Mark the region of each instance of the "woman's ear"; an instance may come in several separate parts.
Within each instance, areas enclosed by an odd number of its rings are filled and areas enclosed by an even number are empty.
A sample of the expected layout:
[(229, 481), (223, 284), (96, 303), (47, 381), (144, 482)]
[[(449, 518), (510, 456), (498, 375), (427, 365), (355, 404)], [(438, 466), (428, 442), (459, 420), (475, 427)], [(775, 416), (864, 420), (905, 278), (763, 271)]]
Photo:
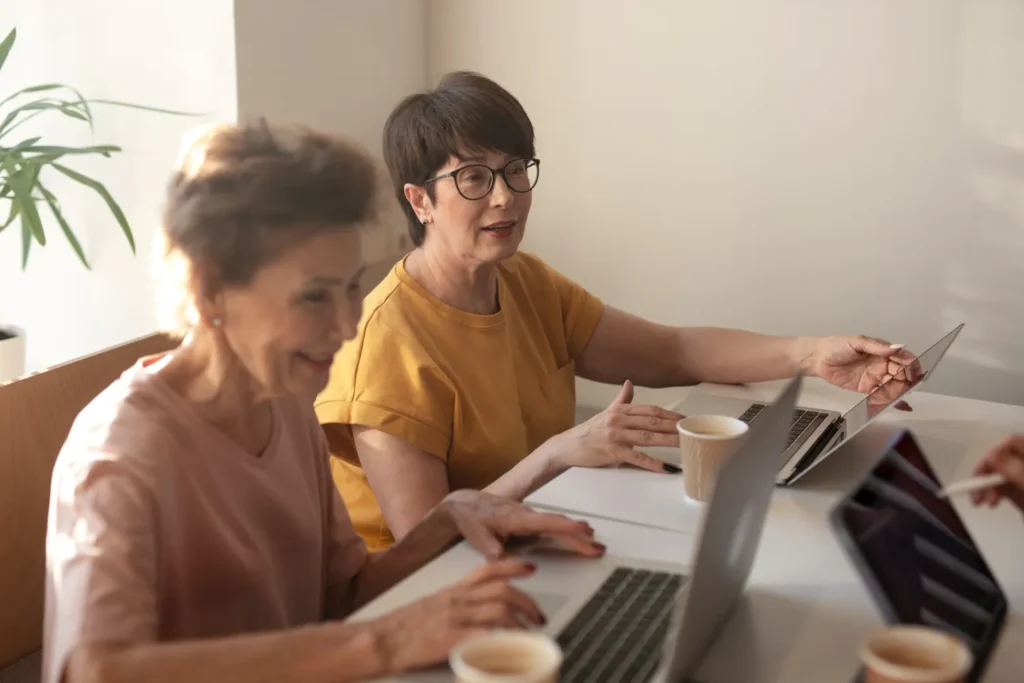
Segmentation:
[(420, 222), (425, 225), (430, 223), (432, 219), (433, 204), (424, 187), (416, 185), (410, 183), (406, 183), (403, 189), (405, 197), (416, 214)]
[(193, 304), (199, 319), (198, 323), (204, 325), (218, 327), (223, 323), (223, 310), (219, 272), (213, 264), (206, 260), (193, 263), (191, 274), (190, 288), (193, 293)]

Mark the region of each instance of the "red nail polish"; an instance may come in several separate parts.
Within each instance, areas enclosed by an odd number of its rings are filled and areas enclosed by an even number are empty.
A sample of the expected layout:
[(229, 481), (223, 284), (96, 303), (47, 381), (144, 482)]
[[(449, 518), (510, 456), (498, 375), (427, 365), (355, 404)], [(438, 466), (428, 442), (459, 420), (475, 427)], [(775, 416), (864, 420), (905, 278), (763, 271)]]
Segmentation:
[(537, 567), (534, 563), (530, 562), (531, 563), (526, 563), (525, 567), (527, 571), (531, 573), (536, 571)]

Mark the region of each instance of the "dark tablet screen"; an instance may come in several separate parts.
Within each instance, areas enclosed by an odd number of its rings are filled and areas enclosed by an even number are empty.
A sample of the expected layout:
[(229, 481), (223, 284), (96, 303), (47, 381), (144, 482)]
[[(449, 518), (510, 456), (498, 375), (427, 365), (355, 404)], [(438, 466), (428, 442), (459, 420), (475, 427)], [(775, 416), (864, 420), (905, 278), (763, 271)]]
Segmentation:
[(936, 496), (941, 486), (915, 438), (906, 431), (887, 447), (867, 476), (854, 488), (833, 512), (833, 520), (843, 533), (844, 541), (889, 622), (929, 625), (961, 637), (974, 652), (977, 663), (972, 679), (981, 671), (1003, 624), (1007, 607), (1006, 598), (951, 502)]

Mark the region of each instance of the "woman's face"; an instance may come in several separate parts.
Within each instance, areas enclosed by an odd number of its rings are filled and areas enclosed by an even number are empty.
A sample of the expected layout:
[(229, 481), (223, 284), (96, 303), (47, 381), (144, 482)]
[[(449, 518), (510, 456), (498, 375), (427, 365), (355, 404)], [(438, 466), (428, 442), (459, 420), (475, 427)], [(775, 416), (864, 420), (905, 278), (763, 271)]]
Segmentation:
[(277, 258), (260, 269), (248, 285), (225, 288), (215, 299), (220, 312), (222, 334), (238, 360), (253, 379), (259, 392), (265, 395), (314, 395), (326, 387), (333, 358), (344, 342), (354, 337), (361, 316), (363, 295), (360, 285), (362, 266), (360, 231), (353, 227), (322, 230), (290, 247)]
[[(425, 247), (429, 249), (440, 247), (463, 260), (479, 263), (497, 263), (515, 254), (523, 237), (532, 201), (532, 192), (514, 192), (510, 190), (503, 175), (496, 175), (491, 191), (481, 199), (467, 199), (458, 191), (455, 178), (443, 178), (432, 183), (436, 199), (432, 202), (421, 187), (406, 185), (406, 195), (421, 218), (427, 218)], [(451, 158), (435, 175), (442, 175), (475, 164), (483, 165), (493, 169), (504, 169), (515, 157), (504, 153), (491, 151)], [(487, 171), (483, 169), (467, 169), (460, 177), (460, 183), (467, 186), (471, 182), (486, 181)]]

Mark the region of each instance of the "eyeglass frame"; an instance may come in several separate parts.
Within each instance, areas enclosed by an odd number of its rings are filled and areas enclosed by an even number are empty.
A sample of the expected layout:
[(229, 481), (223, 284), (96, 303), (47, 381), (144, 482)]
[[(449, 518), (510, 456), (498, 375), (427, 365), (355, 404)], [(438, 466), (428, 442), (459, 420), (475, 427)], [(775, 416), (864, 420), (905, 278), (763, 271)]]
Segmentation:
[[(518, 194), (523, 194), (533, 191), (539, 179), (540, 158), (521, 158), (517, 157), (506, 163), (503, 167), (496, 169), (481, 163), (467, 164), (447, 173), (430, 178), (423, 182), (423, 186), (446, 178), (452, 178), (458, 193), (468, 201), (478, 201), (484, 199), (493, 191), (497, 174), (501, 176), (506, 186), (509, 190)], [(491, 175), (489, 186), (486, 192), (479, 197), (469, 198), (462, 191), (456, 178), (457, 174), (466, 169), (473, 167), (481, 167), (487, 169)], [(537, 178), (529, 189), (520, 191), (515, 189), (509, 184), (505, 175), (507, 169), (510, 165), (519, 161), (531, 162), (537, 167)]]

